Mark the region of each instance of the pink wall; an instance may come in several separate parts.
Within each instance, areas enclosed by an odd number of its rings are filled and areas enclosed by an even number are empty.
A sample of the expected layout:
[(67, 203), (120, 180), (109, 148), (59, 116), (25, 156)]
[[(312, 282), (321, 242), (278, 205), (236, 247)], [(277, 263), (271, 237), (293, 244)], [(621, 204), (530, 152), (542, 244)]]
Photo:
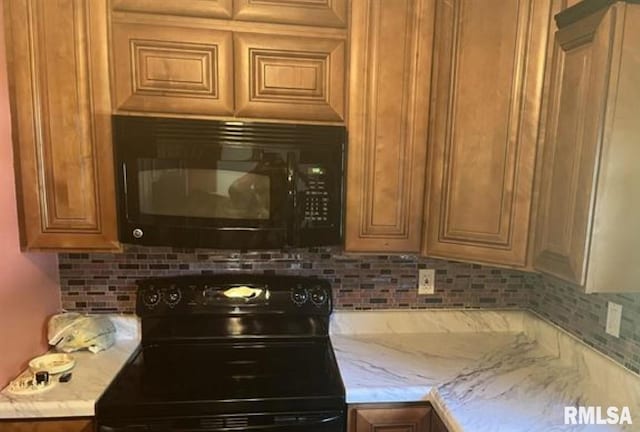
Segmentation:
[(4, 386), (25, 367), (29, 359), (47, 350), (45, 325), (47, 317), (56, 312), (60, 306), (60, 290), (58, 282), (57, 259), (56, 254), (33, 254), (21, 253), (19, 244), (12, 148), (11, 141), (11, 129), (6, 64), (6, 54), (1, 2), (0, 0), (0, 280), (0, 389)]

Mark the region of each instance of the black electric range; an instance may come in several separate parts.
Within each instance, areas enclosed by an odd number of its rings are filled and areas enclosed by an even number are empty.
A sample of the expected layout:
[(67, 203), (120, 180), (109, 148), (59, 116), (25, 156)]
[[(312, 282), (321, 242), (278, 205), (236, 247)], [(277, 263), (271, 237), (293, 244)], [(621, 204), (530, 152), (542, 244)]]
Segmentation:
[(329, 318), (332, 308), (330, 284), (320, 279), (287, 276), (237, 275), (183, 276), (140, 281), (137, 299), (137, 311), (142, 323), (142, 344), (96, 404), (96, 417), (99, 432), (167, 431), (301, 431), (344, 432), (346, 423), (345, 392), (328, 334)]

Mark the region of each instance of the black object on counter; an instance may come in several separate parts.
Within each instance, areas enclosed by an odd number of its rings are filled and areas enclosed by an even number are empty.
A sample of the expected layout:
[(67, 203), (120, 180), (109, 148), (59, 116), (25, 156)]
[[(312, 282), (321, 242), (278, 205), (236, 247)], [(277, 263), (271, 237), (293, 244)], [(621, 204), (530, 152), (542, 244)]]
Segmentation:
[(49, 381), (49, 373), (46, 371), (39, 371), (35, 373), (35, 383), (36, 385), (47, 384)]
[(72, 377), (72, 373), (70, 372), (66, 372), (59, 377), (59, 382), (64, 383), (68, 382), (70, 381)]

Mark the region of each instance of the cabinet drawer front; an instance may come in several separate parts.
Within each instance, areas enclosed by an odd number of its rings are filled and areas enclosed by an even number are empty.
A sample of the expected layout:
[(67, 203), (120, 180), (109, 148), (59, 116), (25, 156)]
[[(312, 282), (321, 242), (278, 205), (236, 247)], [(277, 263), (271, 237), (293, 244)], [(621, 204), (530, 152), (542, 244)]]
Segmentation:
[(19, 421), (0, 421), (0, 429), (4, 432), (93, 432), (95, 428), (93, 421), (90, 419), (79, 419), (75, 420), (51, 420), (31, 421), (27, 420)]
[(341, 121), (343, 117), (344, 95), (344, 41), (339, 39), (302, 38), (297, 37), (239, 33), (234, 35), (236, 74), (236, 112), (237, 116), (328, 121)]
[(429, 219), (426, 229), (425, 249), (426, 255), (523, 267), (526, 262), (538, 123), (551, 2), (528, 0), (505, 2), (498, 0), (479, 2), (473, 0), (437, 1), (435, 60), (430, 139), (431, 181), (429, 195)]
[(356, 408), (354, 417), (355, 424), (351, 431), (354, 432), (388, 431), (399, 432), (429, 432), (431, 428), (431, 421), (432, 409), (428, 406), (422, 407), (409, 407), (367, 408)]
[(183, 15), (190, 16), (216, 18), (231, 18), (232, 12), (232, 4), (233, 0), (112, 0), (112, 9), (115, 11), (138, 12), (158, 14)]
[(9, 51), (15, 147), (20, 164), (18, 174), (22, 244), (27, 249), (117, 249), (115, 201), (111, 140), (110, 106), (107, 53), (107, 14), (105, 2), (27, 0), (10, 2), (5, 9)]
[(117, 110), (169, 113), (223, 115), (233, 114), (232, 63), (232, 33), (201, 29), (193, 29), (141, 24), (113, 23), (113, 42), (114, 72)]
[(595, 196), (597, 167), (602, 139), (602, 129), (605, 118), (607, 88), (612, 58), (611, 54), (615, 40), (616, 11), (614, 7), (604, 16), (596, 14), (556, 32), (554, 57), (551, 75), (552, 79), (545, 129), (546, 130), (535, 245), (534, 266), (539, 270), (580, 285), (585, 284)]
[(347, 0), (237, 0), (234, 13), (234, 19), (275, 23), (283, 23), (335, 27), (345, 27), (347, 14)]

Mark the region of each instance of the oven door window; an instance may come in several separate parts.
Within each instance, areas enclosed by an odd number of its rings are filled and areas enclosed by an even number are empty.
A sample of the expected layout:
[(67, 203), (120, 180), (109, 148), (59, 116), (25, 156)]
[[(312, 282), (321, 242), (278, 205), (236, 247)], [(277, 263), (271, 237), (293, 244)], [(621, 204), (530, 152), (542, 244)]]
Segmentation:
[(135, 178), (128, 178), (128, 213), (141, 223), (176, 225), (194, 225), (234, 227), (269, 227), (282, 226), (287, 216), (285, 200), (287, 196), (286, 163), (279, 154), (267, 154), (244, 149), (232, 151), (226, 150), (225, 159), (205, 162), (196, 160), (153, 158), (141, 158), (134, 160), (135, 170), (129, 170), (129, 176), (134, 174)]

